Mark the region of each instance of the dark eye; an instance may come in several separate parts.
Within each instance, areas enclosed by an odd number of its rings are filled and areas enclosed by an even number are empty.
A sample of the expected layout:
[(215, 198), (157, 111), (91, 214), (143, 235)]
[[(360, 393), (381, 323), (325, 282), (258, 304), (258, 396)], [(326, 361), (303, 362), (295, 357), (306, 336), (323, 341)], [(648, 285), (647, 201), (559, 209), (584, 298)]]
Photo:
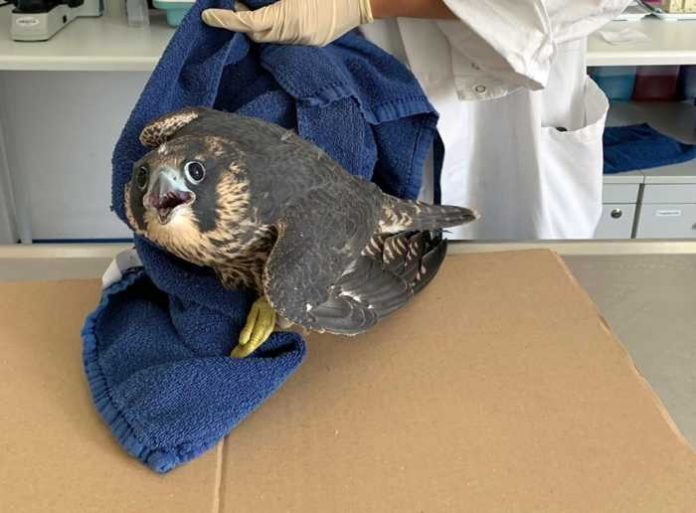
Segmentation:
[(203, 164), (197, 161), (190, 161), (185, 164), (184, 169), (187, 179), (192, 183), (196, 184), (202, 181), (205, 177), (205, 168)]
[(149, 180), (149, 169), (145, 166), (141, 166), (135, 171), (135, 175), (134, 177), (136, 185), (142, 190), (144, 190), (147, 188)]

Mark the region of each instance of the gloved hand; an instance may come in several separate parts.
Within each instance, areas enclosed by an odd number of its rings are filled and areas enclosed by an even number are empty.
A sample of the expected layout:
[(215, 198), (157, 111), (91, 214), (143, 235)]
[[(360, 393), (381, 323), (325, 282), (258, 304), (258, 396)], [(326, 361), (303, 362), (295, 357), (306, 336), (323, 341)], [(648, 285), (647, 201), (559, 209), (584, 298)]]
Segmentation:
[(272, 5), (253, 11), (239, 2), (235, 2), (235, 11), (223, 9), (208, 9), (202, 12), (202, 21), (210, 26), (245, 33), (255, 42), (268, 43), (298, 44), (316, 46), (325, 46), (356, 27), (373, 21), (372, 9), (370, 0), (280, 0)]

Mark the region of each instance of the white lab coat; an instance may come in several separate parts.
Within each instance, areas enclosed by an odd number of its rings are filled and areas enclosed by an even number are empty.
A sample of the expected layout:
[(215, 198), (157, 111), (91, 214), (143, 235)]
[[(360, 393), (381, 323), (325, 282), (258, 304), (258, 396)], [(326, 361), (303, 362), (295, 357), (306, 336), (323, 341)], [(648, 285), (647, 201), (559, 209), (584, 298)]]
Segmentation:
[[(460, 20), (440, 21), (404, 19), (381, 21), (362, 28), (368, 38), (409, 65), (440, 116), (438, 128), (446, 150), (441, 179), (442, 203), (473, 207), (483, 215), (477, 222), (451, 231), (451, 237), (497, 240), (592, 238), (601, 213), (602, 159), (602, 134), (608, 108), (607, 98), (586, 74), (585, 59), (586, 36), (621, 12), (629, 0), (444, 0)], [(426, 170), (421, 199), (432, 199), (432, 170)]]

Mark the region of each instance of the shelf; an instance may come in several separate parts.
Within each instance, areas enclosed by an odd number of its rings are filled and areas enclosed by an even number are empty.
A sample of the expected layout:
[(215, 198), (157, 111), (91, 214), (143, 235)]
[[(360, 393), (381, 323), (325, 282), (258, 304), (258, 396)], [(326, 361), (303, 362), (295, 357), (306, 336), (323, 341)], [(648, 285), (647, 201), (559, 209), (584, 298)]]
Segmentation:
[(149, 71), (153, 70), (175, 30), (166, 24), (164, 13), (157, 11), (150, 11), (150, 26), (137, 28), (127, 26), (123, 6), (125, 2), (106, 1), (106, 14), (99, 18), (77, 18), (56, 34), (48, 42), (16, 42), (11, 40), (9, 33), (11, 8), (0, 9), (0, 70), (90, 71)]
[[(622, 126), (631, 124), (648, 123), (662, 133), (686, 143), (696, 144), (696, 106), (687, 103), (671, 102), (612, 102), (607, 119), (607, 126)], [(604, 184), (613, 183), (677, 184), (696, 184), (696, 160), (687, 162), (639, 171), (604, 175)]]
[(686, 143), (696, 144), (696, 105), (684, 102), (634, 102), (612, 101), (607, 120), (607, 126), (622, 126), (631, 124), (648, 123), (662, 133)]
[[(106, 0), (107, 10), (102, 18), (77, 18), (47, 42), (15, 42), (10, 39), (9, 32), (11, 8), (0, 9), (0, 70), (101, 71), (152, 71), (174, 32), (166, 23), (162, 12), (152, 10), (150, 27), (134, 28), (127, 26), (122, 1)], [(587, 65), (598, 66), (673, 64), (696, 64), (696, 21), (664, 22), (650, 17), (638, 22), (611, 22), (604, 29), (614, 30), (626, 27), (637, 28), (646, 34), (651, 40), (645, 42), (614, 45), (606, 43), (596, 34), (589, 39)]]
[(647, 36), (650, 40), (621, 44), (610, 44), (603, 40), (597, 32), (588, 39), (587, 65), (592, 66), (626, 66), (649, 65), (681, 65), (696, 64), (696, 21), (680, 21), (666, 22), (653, 17), (647, 17), (640, 21), (614, 21), (606, 25), (602, 30), (614, 31), (629, 28), (638, 30)]

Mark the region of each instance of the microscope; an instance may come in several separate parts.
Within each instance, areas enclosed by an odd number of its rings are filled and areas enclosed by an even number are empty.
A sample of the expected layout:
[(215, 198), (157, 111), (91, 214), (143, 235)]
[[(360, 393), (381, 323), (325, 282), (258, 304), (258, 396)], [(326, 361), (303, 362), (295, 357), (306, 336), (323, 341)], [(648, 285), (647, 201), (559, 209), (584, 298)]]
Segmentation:
[(97, 17), (102, 15), (104, 10), (104, 0), (11, 0), (14, 6), (11, 17), (11, 38), (16, 41), (46, 41), (61, 29), (77, 17)]

